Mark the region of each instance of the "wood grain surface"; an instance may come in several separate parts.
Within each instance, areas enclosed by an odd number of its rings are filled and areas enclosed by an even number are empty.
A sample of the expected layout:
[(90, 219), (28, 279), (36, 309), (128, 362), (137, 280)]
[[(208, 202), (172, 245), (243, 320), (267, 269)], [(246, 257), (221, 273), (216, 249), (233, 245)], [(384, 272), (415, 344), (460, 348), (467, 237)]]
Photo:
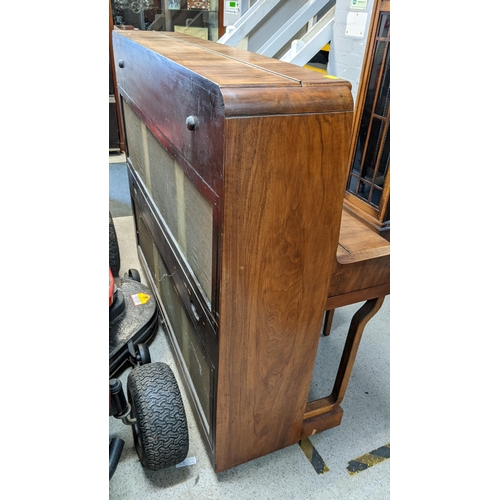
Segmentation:
[(335, 114), (229, 119), (226, 124), (226, 144), (227, 156), (225, 170), (221, 278), (218, 394), (217, 401), (216, 470), (223, 470), (294, 443), (300, 439), (308, 391), (310, 385), (332, 265), (335, 255), (342, 212), (342, 195), (345, 183), (345, 165), (350, 128), (349, 115)]
[[(331, 80), (309, 70), (244, 51), (181, 34), (137, 31), (113, 31), (114, 54), (120, 95), (187, 176), (183, 182), (192, 182), (213, 208), (212, 310), (205, 308), (201, 299), (194, 304), (213, 329), (213, 335), (206, 336), (189, 309), (187, 316), (205, 344), (205, 354), (214, 366), (213, 408), (207, 433), (208, 450), (216, 473), (293, 444), (309, 434), (340, 424), (342, 410), (332, 398), (306, 404), (325, 310), (364, 300), (376, 300), (351, 326), (350, 340), (336, 387), (344, 392), (364, 325), (382, 303), (377, 299), (389, 293), (389, 243), (343, 209), (349, 148), (352, 129), (353, 103), (349, 81)], [(133, 199), (164, 260), (190, 277), (190, 265), (170, 249), (164, 235), (169, 232), (145, 189)], [(186, 310), (197, 293), (189, 279), (174, 281)], [(198, 124), (191, 130), (186, 127), (186, 117), (195, 116)], [(129, 158), (132, 179), (134, 167)]]
[(137, 31), (132, 32), (122, 31), (117, 33), (138, 43), (173, 61), (183, 64), (198, 74), (211, 81), (215, 82), (220, 86), (243, 86), (294, 85), (347, 85), (351, 90), (351, 85), (348, 81), (340, 79), (334, 80), (326, 78), (322, 75), (310, 70), (251, 52), (201, 39), (184, 34), (171, 32)]

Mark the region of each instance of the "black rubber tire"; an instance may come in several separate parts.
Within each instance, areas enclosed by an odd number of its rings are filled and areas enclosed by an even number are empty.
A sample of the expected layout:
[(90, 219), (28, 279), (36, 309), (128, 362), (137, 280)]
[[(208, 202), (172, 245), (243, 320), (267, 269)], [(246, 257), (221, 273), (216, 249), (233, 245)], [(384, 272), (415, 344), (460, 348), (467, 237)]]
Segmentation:
[(158, 362), (138, 366), (131, 371), (128, 377), (127, 385), (128, 399), (131, 406), (131, 416), (136, 419), (136, 423), (132, 427), (136, 451), (143, 466), (151, 470), (160, 470), (177, 464), (183, 461), (187, 456), (189, 445), (188, 429), (186, 416), (179, 388), (173, 372), (167, 364)]
[(135, 281), (141, 283), (141, 279), (139, 271), (136, 269), (129, 269), (125, 277), (126, 277)]
[(120, 265), (120, 255), (117, 236), (113, 220), (111, 215), (109, 212), (109, 266), (114, 277), (116, 277), (119, 275)]
[(139, 355), (139, 364), (144, 365), (150, 363), (151, 363), (151, 357), (150, 353), (149, 348), (146, 344), (141, 343), (137, 345), (137, 351)]

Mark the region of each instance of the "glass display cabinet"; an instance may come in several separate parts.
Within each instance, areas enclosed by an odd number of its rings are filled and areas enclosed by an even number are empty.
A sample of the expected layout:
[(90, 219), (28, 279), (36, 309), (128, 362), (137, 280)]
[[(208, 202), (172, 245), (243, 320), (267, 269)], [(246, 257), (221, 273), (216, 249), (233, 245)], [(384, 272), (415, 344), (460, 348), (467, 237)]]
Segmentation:
[(118, 26), (131, 26), (139, 30), (158, 31), (171, 31), (186, 34), (207, 40), (217, 41), (223, 33), (219, 13), (219, 0), (112, 0), (114, 24)]
[(120, 27), (127, 27), (130, 29), (148, 30), (162, 12), (161, 4), (164, 0), (110, 0), (112, 5), (113, 25)]
[(218, 0), (164, 0), (165, 30), (183, 33), (206, 40), (217, 41), (219, 37), (219, 25)]
[(346, 190), (345, 203), (346, 207), (389, 240), (390, 214), (390, 104), (390, 2), (380, 0), (374, 10), (374, 19), (364, 65), (355, 113), (353, 141), (351, 145), (351, 161)]

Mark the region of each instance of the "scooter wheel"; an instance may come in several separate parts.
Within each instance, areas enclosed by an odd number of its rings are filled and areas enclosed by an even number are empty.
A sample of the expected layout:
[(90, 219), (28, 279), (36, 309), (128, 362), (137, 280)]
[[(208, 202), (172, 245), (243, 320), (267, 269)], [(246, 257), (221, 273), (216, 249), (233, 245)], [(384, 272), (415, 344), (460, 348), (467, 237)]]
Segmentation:
[(151, 363), (151, 357), (149, 349), (147, 345), (142, 343), (137, 345), (137, 349), (139, 357), (139, 361), (138, 359), (140, 365), (144, 365), (150, 363)]
[(117, 236), (116, 231), (113, 220), (109, 212), (109, 266), (112, 272), (113, 276), (117, 277), (120, 269), (120, 255)]
[(134, 269), (129, 269), (128, 273), (127, 271), (125, 278), (126, 277), (140, 283), (141, 281), (140, 274), (138, 270)]
[(181, 462), (186, 458), (189, 446), (188, 428), (186, 416), (179, 388), (172, 370), (167, 364), (159, 362), (138, 366), (130, 372), (127, 383), (128, 399), (131, 406), (131, 417), (137, 420), (132, 426), (136, 451), (143, 466), (151, 470), (158, 470), (172, 466)]

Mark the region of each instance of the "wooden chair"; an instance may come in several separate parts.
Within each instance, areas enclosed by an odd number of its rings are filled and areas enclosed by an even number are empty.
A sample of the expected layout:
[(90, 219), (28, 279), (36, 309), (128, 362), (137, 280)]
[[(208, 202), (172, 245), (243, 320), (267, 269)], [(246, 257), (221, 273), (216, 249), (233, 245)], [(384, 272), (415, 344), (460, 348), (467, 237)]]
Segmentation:
[(329, 336), (335, 308), (366, 301), (354, 316), (351, 322), (332, 392), (329, 396), (307, 403), (303, 426), (303, 437), (310, 435), (340, 424), (343, 412), (340, 404), (344, 397), (364, 329), (369, 320), (378, 312), (385, 298), (390, 292), (390, 243), (354, 216), (344, 207), (343, 211), (338, 248), (333, 272), (331, 276), (329, 293), (326, 302), (323, 335)]

